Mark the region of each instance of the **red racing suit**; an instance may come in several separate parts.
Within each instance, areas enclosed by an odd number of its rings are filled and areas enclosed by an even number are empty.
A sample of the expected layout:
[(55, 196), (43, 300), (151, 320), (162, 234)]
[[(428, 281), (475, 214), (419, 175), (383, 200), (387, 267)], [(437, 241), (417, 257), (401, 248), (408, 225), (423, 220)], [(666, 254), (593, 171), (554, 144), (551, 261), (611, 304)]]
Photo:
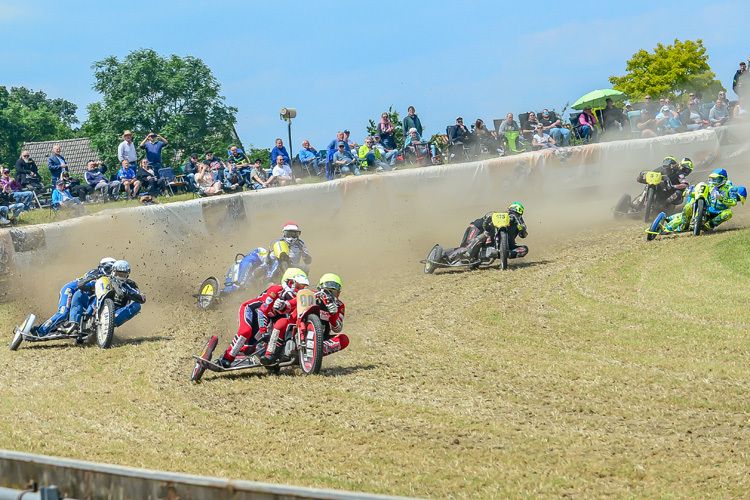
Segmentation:
[[(323, 355), (326, 356), (345, 349), (349, 344), (349, 339), (347, 335), (341, 333), (343, 327), (343, 323), (345, 315), (345, 304), (339, 299), (335, 297), (336, 312), (332, 314), (326, 311), (321, 311), (321, 316), (329, 315), (328, 320), (330, 326), (330, 330), (326, 336), (324, 343)], [(326, 297), (325, 301), (327, 306), (330, 297)]]

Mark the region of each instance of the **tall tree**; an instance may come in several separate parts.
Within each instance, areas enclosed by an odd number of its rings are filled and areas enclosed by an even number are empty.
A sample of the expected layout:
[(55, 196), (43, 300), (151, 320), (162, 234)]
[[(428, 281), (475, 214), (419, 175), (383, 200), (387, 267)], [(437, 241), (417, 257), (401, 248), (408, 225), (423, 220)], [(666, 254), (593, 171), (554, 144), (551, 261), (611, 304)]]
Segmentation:
[(632, 99), (639, 99), (648, 94), (660, 97), (680, 98), (684, 94), (691, 91), (701, 92), (707, 96), (714, 96), (723, 88), (708, 64), (708, 55), (701, 39), (694, 41), (686, 40), (684, 43), (675, 38), (673, 46), (658, 44), (652, 54), (641, 48), (627, 63), (627, 73), (623, 77), (612, 76), (608, 79), (615, 89), (626, 93)]
[(5, 165), (13, 166), (20, 153), (23, 142), (31, 141), (43, 141), (57, 139), (68, 139), (76, 136), (76, 132), (70, 126), (79, 122), (75, 114), (77, 109), (76, 105), (63, 99), (48, 99), (46, 94), (42, 91), (35, 92), (24, 87), (12, 87), (9, 92), (5, 86), (0, 86), (0, 158)]
[(237, 109), (225, 104), (225, 98), (220, 95), (220, 85), (207, 66), (199, 58), (172, 55), (166, 59), (150, 49), (140, 49), (129, 54), (120, 62), (114, 55), (92, 65), (96, 81), (92, 88), (104, 96), (102, 100), (88, 106), (89, 118), (82, 128), (105, 162), (117, 164), (117, 148), (124, 130), (133, 130), (135, 142), (139, 143), (149, 131), (157, 132), (169, 141), (169, 147), (163, 150), (163, 161), (169, 166), (178, 154), (184, 159), (187, 154), (208, 150), (225, 151), (234, 138), (233, 126), (236, 121)]
[[(402, 123), (400, 120), (398, 111), (394, 110), (392, 104), (387, 111), (390, 120), (394, 126), (394, 139), (398, 148), (402, 148), (405, 141)], [(369, 123), (366, 128), (369, 136), (372, 136), (378, 133), (378, 124), (381, 118), (378, 118), (377, 122), (369, 118)]]

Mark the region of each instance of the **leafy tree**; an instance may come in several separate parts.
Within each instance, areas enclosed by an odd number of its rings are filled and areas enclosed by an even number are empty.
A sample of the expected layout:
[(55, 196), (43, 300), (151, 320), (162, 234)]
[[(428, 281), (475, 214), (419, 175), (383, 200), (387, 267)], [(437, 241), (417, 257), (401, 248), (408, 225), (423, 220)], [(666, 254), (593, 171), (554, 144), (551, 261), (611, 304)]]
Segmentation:
[(124, 130), (133, 130), (133, 141), (139, 144), (149, 131), (157, 132), (168, 140), (170, 146), (162, 151), (164, 164), (169, 164), (194, 152), (202, 152), (209, 149), (223, 153), (235, 140), (233, 130), (237, 109), (225, 104), (225, 98), (220, 95), (220, 85), (207, 66), (199, 58), (172, 55), (166, 59), (150, 49), (140, 49), (127, 55), (121, 62), (113, 56), (94, 63), (92, 67), (96, 81), (92, 88), (104, 96), (102, 100), (88, 106), (89, 118), (83, 129), (104, 162), (117, 164), (117, 148)]
[(256, 159), (261, 159), (263, 168), (270, 168), (272, 167), (270, 159), (271, 155), (270, 149), (257, 149), (251, 144), (249, 149), (245, 150), (246, 156), (251, 163), (254, 163)]
[(12, 166), (20, 154), (23, 143), (29, 141), (43, 141), (57, 139), (68, 139), (76, 136), (76, 132), (70, 127), (75, 124), (79, 121), (75, 116), (77, 105), (63, 99), (48, 99), (43, 91), (35, 91), (21, 87), (12, 87), (9, 92), (5, 86), (0, 86), (0, 156), (7, 165)]
[[(404, 144), (404, 133), (402, 123), (399, 118), (399, 112), (393, 110), (392, 104), (387, 111), (390, 120), (394, 126), (394, 139), (398, 149), (402, 148)], [(368, 137), (378, 133), (378, 125), (380, 118), (376, 122), (370, 119), (367, 128)]]
[(641, 48), (627, 63), (627, 74), (621, 77), (612, 76), (608, 79), (615, 89), (624, 92), (632, 99), (639, 99), (648, 94), (658, 97), (680, 98), (689, 91), (696, 91), (708, 96), (715, 95), (723, 88), (708, 64), (708, 55), (701, 39), (694, 42), (689, 40), (682, 42), (676, 38), (674, 44), (665, 46), (659, 43), (652, 54)]

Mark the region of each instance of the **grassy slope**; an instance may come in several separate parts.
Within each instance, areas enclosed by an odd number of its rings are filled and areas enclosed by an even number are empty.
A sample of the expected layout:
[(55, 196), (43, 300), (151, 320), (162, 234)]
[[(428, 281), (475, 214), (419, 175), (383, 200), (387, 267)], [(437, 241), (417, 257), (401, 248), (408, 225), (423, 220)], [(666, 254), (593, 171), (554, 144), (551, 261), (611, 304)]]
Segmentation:
[(17, 353), (0, 353), (0, 447), (143, 467), (256, 480), (439, 498), (470, 498), (500, 496), (741, 497), (748, 491), (748, 354), (749, 230), (724, 231), (699, 237), (669, 237), (646, 243), (640, 225), (607, 234), (590, 236), (551, 251), (532, 253), (509, 271), (443, 272), (393, 277), (346, 290), (347, 330), (354, 342), (347, 351), (325, 359), (323, 376), (302, 379), (296, 371), (277, 377), (245, 372), (235, 376), (206, 375), (202, 385), (189, 385), (190, 354), (199, 350), (217, 315), (234, 311), (195, 314), (191, 304), (167, 308), (175, 326), (162, 331), (139, 332), (109, 350), (24, 344)]

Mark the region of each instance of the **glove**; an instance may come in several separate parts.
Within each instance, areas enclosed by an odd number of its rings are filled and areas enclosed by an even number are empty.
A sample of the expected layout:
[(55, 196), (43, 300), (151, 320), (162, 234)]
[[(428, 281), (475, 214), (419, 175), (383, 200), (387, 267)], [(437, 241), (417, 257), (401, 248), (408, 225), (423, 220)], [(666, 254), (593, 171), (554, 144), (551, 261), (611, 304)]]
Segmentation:
[(339, 309), (338, 305), (334, 300), (333, 302), (326, 304), (327, 309), (329, 313), (333, 315), (337, 313)]
[(302, 258), (305, 264), (310, 264), (312, 260), (311, 256), (306, 254), (304, 254)]
[(287, 302), (281, 299), (276, 299), (272, 307), (276, 310), (284, 310), (287, 308), (288, 304)]
[(517, 228), (519, 233), (522, 233), (526, 231), (526, 226), (523, 224), (518, 224)]

